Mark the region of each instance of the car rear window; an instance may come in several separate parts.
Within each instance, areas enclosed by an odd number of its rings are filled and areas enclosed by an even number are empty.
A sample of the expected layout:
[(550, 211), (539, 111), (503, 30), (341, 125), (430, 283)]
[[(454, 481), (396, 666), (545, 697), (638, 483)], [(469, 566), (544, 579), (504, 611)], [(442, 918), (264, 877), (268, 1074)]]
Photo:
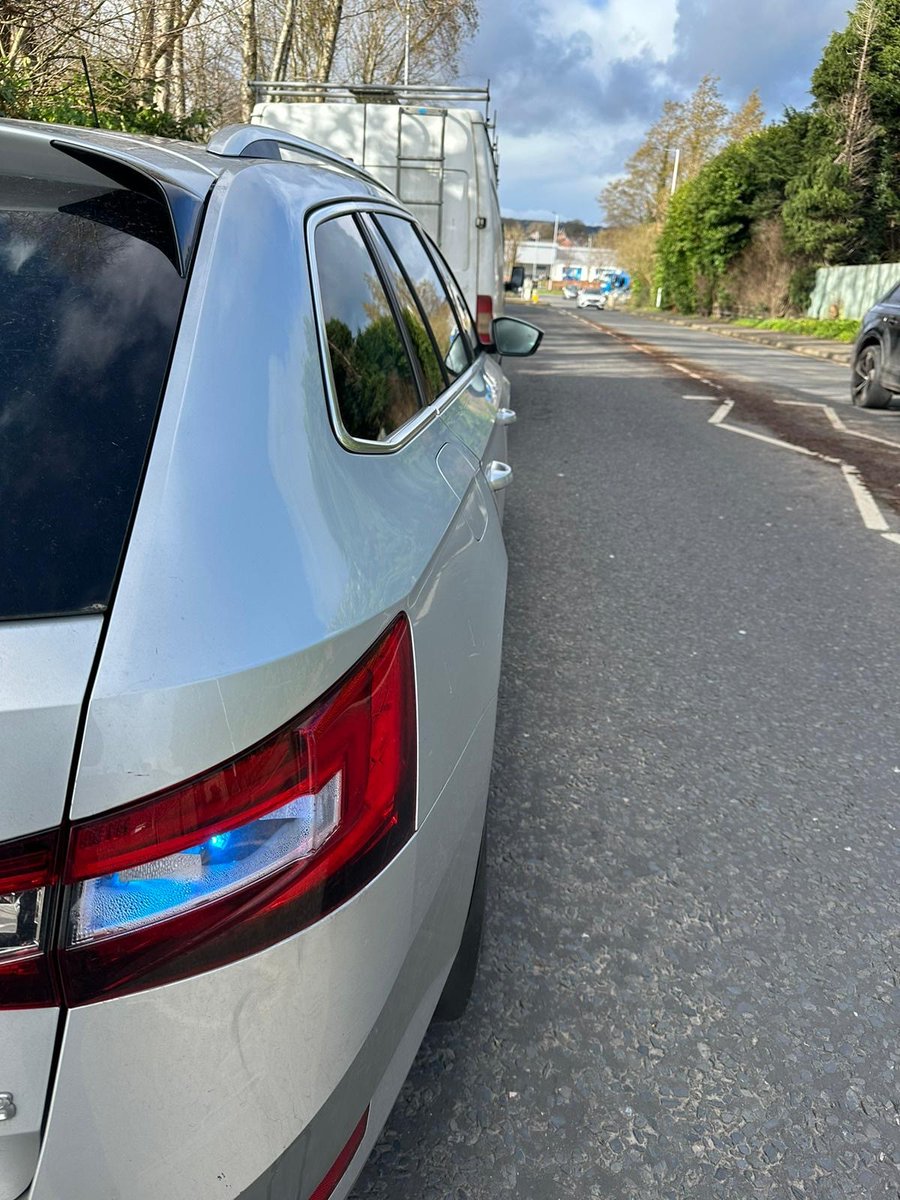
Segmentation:
[(0, 537), (0, 618), (58, 615), (100, 610), (108, 603), (161, 394), (183, 298), (184, 283), (164, 249), (170, 244), (169, 217), (160, 204), (132, 192), (0, 176), (0, 475), (2, 530)]

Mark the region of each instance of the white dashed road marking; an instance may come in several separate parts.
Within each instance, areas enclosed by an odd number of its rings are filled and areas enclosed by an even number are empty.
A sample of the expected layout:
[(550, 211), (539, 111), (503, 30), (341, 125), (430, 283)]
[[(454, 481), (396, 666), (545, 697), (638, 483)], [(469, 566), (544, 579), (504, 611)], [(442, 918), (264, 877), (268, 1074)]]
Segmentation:
[[(708, 423), (726, 432), (734, 433), (834, 465), (838, 465), (848, 485), (866, 529), (878, 533), (893, 544), (900, 545), (900, 533), (891, 532), (889, 526), (870, 491), (862, 481), (857, 469), (846, 462), (770, 436), (736, 426), (724, 424), (734, 406), (734, 400), (725, 398), (709, 419)], [(842, 433), (898, 448), (900, 443), (848, 428), (832, 407), (821, 402), (778, 400), (778, 404), (821, 409), (834, 429)], [(577, 320), (596, 331), (607, 335), (642, 353), (655, 357), (651, 350), (639, 343), (635, 343), (582, 317), (574, 316)], [(715, 390), (722, 391), (722, 386), (704, 378), (678, 363), (669, 361), (663, 364), (686, 375)], [(714, 400), (713, 396), (688, 394), (681, 398), (695, 400)]]

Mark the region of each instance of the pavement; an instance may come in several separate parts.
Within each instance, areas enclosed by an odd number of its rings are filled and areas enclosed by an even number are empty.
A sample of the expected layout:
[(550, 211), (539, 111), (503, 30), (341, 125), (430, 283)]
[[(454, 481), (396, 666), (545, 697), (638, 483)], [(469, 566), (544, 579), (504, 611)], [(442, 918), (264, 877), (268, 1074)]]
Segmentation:
[[(607, 312), (636, 317), (640, 319), (708, 333), (766, 347), (789, 351), (849, 366), (852, 344), (797, 334), (788, 335), (777, 331), (743, 327), (732, 324), (726, 320), (706, 319), (690, 316), (680, 316), (669, 312), (643, 309), (636, 313), (628, 306), (618, 309), (612, 308)], [(565, 311), (584, 312), (577, 309), (574, 302), (555, 295), (544, 295), (538, 303)]]
[(481, 971), (466, 1019), (432, 1028), (353, 1195), (356, 1200), (720, 1200), (863, 1200), (900, 1195), (898, 884), (900, 753), (896, 628), (900, 599), (900, 547), (867, 530), (837, 468), (709, 424), (720, 400), (660, 360), (558, 312), (540, 310), (547, 337), (537, 357), (509, 364), (519, 422), (509, 433), (516, 478), (505, 509), (510, 581), (497, 739), (489, 815), (489, 912)]

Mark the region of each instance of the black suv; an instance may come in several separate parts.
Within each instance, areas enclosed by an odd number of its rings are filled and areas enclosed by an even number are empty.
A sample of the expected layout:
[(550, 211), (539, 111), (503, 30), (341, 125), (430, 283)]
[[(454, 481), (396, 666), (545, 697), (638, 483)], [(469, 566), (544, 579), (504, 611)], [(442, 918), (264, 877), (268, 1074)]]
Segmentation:
[(895, 394), (900, 394), (900, 285), (897, 285), (865, 314), (851, 359), (851, 398), (854, 405), (865, 408), (887, 408)]

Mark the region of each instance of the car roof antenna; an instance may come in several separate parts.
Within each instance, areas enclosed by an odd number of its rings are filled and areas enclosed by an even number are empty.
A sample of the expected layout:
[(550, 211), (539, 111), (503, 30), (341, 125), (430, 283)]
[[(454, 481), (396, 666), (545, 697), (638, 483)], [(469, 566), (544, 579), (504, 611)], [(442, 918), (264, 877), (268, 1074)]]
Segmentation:
[(86, 57), (83, 53), (80, 57), (87, 85), (94, 121), (94, 125), (97, 129), (100, 126), (94, 94)]

